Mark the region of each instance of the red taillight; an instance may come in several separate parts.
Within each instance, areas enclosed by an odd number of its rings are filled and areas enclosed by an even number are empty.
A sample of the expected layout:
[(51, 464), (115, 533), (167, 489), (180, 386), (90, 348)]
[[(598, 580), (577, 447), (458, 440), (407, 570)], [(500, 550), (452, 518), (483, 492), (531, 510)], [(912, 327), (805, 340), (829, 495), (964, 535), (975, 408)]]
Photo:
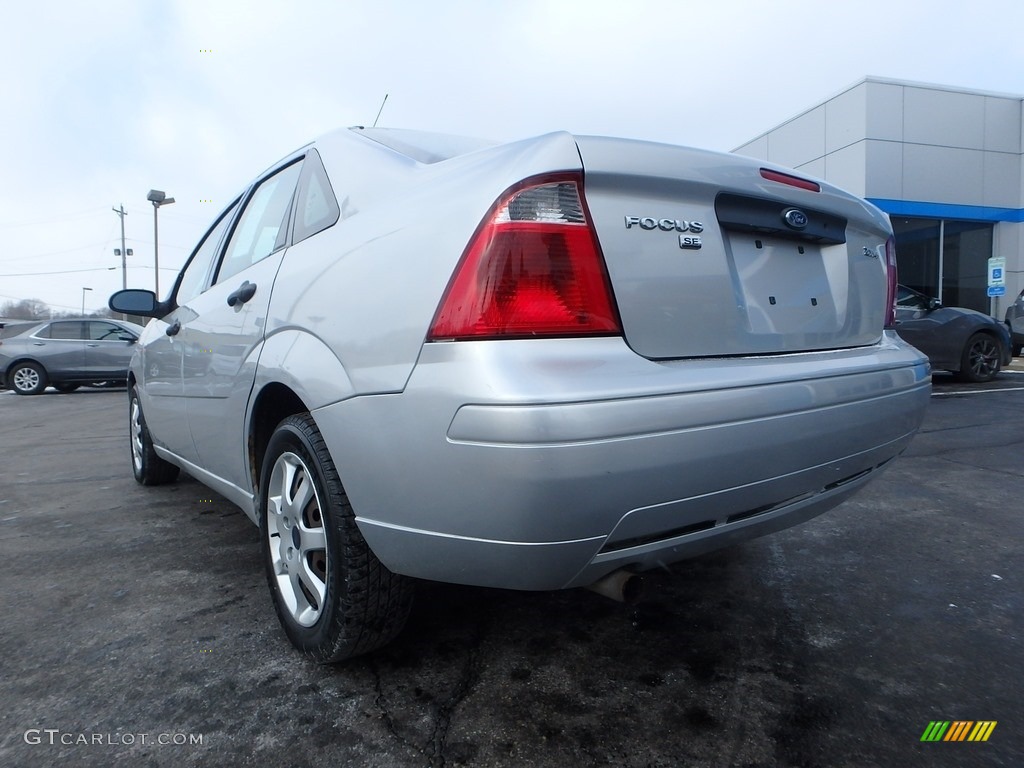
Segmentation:
[(820, 185), (813, 181), (777, 171), (764, 168), (760, 168), (760, 175), (767, 180), (788, 185), (815, 192), (820, 192)]
[(608, 335), (622, 333), (604, 262), (580, 192), (580, 174), (529, 180), (504, 194), (484, 219), (467, 248), (444, 295), (429, 332), (427, 341), (546, 336)]
[(897, 298), (897, 286), (898, 282), (895, 240), (891, 235), (887, 240), (885, 246), (887, 282), (887, 297), (886, 306), (885, 327), (889, 327), (895, 324), (895, 310)]

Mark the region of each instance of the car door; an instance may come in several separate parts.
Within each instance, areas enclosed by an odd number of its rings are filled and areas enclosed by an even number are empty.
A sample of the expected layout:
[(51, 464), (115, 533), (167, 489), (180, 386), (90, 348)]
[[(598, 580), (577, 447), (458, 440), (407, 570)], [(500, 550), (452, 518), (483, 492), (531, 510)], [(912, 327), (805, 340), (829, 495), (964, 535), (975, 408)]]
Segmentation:
[(178, 277), (172, 292), (176, 308), (165, 317), (154, 320), (144, 333), (140, 357), (141, 369), (139, 382), (144, 414), (153, 440), (182, 458), (194, 463), (199, 459), (188, 426), (182, 380), (183, 353), (177, 330), (195, 318), (196, 314), (188, 304), (209, 287), (212, 271), (226, 233), (238, 209), (240, 199), (236, 199), (217, 219), (201, 240)]
[(125, 380), (127, 372), (137, 338), (134, 334), (114, 323), (106, 321), (92, 320), (87, 322), (84, 371), (96, 380)]
[(26, 350), (29, 355), (36, 358), (45, 368), (51, 378), (81, 377), (85, 363), (85, 322), (77, 320), (55, 321), (44, 327), (30, 337)]
[(274, 280), (286, 247), (290, 211), (301, 164), (301, 156), (276, 169), (253, 186), (247, 196), (224, 247), (210, 287), (185, 305), (192, 315), (182, 323), (178, 336), (183, 355), (183, 387), (189, 426), (202, 468), (248, 493), (250, 483), (245, 460), (244, 417), (255, 374), (255, 365), (262, 340)]

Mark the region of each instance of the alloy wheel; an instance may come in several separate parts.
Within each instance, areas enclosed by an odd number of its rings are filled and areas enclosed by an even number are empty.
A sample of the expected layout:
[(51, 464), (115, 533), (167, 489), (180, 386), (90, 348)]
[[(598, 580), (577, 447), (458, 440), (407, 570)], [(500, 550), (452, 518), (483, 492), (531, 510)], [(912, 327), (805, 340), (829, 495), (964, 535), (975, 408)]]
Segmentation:
[(979, 379), (985, 379), (990, 378), (998, 372), (1000, 364), (1000, 356), (998, 347), (994, 341), (987, 337), (978, 339), (972, 344), (969, 354), (969, 363), (972, 374)]
[(286, 452), (278, 457), (272, 469), (268, 485), (267, 526), (271, 564), (282, 600), (291, 617), (302, 626), (309, 627), (316, 623), (324, 609), (327, 591), (328, 558), (326, 533), (323, 520), (321, 502), (313, 481), (313, 474), (300, 457), (294, 453)]
[(137, 396), (133, 397), (131, 401), (130, 418), (131, 446), (133, 463), (137, 472), (142, 472), (143, 452), (143, 429), (141, 417), (141, 410)]
[(30, 367), (26, 366), (20, 368), (14, 373), (13, 380), (14, 387), (21, 391), (30, 391), (34, 390), (39, 386), (40, 378), (38, 371)]

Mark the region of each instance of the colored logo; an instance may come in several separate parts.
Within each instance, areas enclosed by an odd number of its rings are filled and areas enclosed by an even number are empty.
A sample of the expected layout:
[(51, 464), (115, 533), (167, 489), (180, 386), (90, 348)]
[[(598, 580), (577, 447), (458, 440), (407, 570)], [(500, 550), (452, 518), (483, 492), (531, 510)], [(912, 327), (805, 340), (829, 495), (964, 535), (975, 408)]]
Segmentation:
[(920, 741), (924, 742), (955, 741), (959, 742), (968, 741), (975, 742), (988, 741), (998, 721), (931, 721), (922, 735)]

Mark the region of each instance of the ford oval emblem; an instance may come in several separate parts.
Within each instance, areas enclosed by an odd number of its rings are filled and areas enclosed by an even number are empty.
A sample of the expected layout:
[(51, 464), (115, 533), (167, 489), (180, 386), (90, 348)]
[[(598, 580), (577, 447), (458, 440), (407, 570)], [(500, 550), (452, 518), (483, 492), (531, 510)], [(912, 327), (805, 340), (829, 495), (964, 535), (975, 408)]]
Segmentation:
[(801, 210), (794, 208), (789, 208), (783, 211), (783, 219), (787, 226), (796, 230), (803, 230), (807, 225), (809, 220), (807, 215)]

